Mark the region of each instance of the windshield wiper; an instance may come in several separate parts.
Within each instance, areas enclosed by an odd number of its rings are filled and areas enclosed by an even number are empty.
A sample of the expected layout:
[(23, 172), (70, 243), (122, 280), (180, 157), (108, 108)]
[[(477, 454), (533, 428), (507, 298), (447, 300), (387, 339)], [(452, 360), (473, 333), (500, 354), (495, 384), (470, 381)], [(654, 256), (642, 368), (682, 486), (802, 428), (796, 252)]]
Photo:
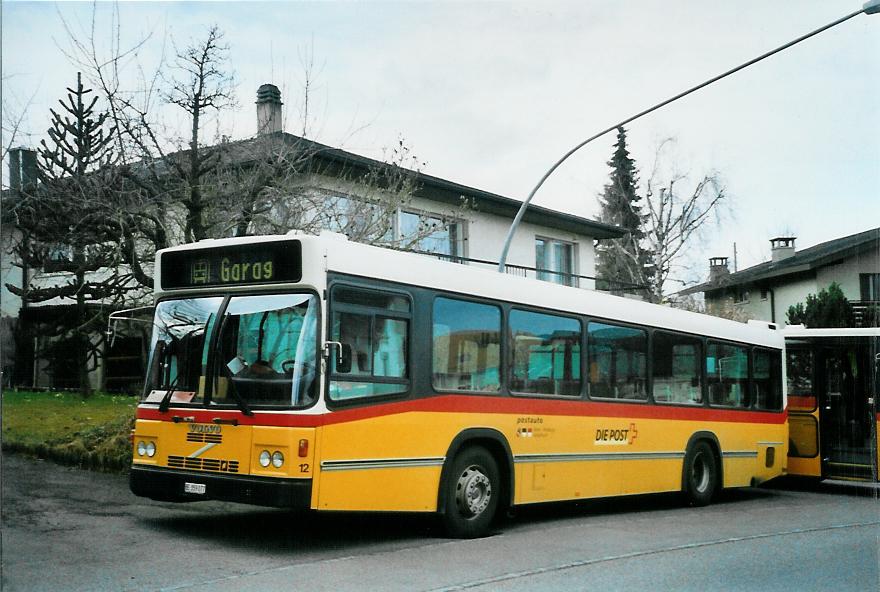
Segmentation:
[(223, 367), (227, 375), (229, 387), (227, 388), (228, 392), (232, 394), (233, 399), (236, 401), (237, 405), (246, 416), (253, 416), (253, 413), (244, 399), (237, 390), (233, 380), (233, 375), (230, 369), (224, 363)]
[(164, 395), (159, 405), (158, 410), (161, 414), (167, 412), (170, 405), (170, 401), (174, 392), (178, 382), (179, 382), (180, 374), (178, 374), (170, 384), (168, 389)]

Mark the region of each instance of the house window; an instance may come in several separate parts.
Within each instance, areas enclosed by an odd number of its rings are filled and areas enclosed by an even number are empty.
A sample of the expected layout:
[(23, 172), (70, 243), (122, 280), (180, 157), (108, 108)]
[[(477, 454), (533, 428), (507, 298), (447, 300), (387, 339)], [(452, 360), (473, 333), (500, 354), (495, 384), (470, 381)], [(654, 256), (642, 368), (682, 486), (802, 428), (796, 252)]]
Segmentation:
[(363, 241), (368, 239), (383, 242), (392, 242), (394, 234), (394, 221), (396, 210), (360, 199), (342, 195), (325, 195), (323, 207), (318, 214), (320, 225), (330, 231), (344, 234), (353, 240)]
[(748, 289), (738, 288), (735, 295), (735, 303), (748, 303), (750, 299), (750, 293)]
[(859, 275), (860, 281), (860, 292), (861, 300), (866, 301), (880, 301), (880, 273), (864, 273)]
[(461, 227), (459, 223), (428, 214), (409, 211), (401, 211), (399, 216), (398, 231), (398, 237), (403, 247), (412, 250), (443, 255), (453, 258), (464, 256), (460, 247), (461, 235)]
[(49, 246), (46, 259), (43, 263), (43, 270), (48, 273), (59, 271), (65, 269), (74, 260), (73, 247), (67, 244), (57, 243)]
[(536, 257), (537, 279), (569, 286), (577, 286), (577, 280), (574, 267), (574, 244), (550, 239), (536, 238)]

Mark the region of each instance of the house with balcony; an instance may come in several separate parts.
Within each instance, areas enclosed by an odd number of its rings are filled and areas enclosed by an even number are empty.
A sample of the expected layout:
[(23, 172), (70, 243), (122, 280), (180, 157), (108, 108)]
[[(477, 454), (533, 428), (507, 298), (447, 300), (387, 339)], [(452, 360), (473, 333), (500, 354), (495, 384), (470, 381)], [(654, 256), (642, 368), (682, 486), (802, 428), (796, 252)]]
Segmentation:
[(866, 326), (868, 308), (880, 305), (880, 227), (839, 238), (801, 249), (796, 247), (796, 237), (778, 237), (771, 239), (771, 260), (733, 273), (728, 269), (728, 257), (712, 257), (710, 261), (708, 281), (683, 291), (682, 295), (703, 293), (707, 311), (734, 307), (742, 311), (744, 317), (785, 324), (789, 307), (806, 301), (807, 294), (816, 294), (836, 282), (854, 308), (856, 326)]
[[(414, 179), (412, 195), (393, 212), (392, 238), (399, 239), (418, 235), (417, 240), (408, 242), (408, 248), (426, 256), (439, 257), (459, 264), (495, 268), (509, 227), (521, 204), (518, 200), (411, 170)], [(506, 272), (585, 289), (595, 289), (595, 241), (618, 237), (625, 233), (619, 228), (577, 216), (537, 206), (529, 206), (510, 247)], [(355, 202), (369, 198), (359, 194), (363, 187), (356, 180), (389, 164), (287, 133), (282, 129), (281, 94), (275, 85), (262, 85), (256, 94), (258, 136), (234, 144), (227, 154), (248, 154), (248, 144), (267, 140), (291, 146), (309, 155), (309, 168), (304, 183), (305, 190), (330, 200)], [(7, 284), (19, 286), (38, 284), (43, 287), (66, 281), (64, 273), (55, 271), (50, 260), (40, 269), (25, 269), (16, 261), (11, 245), (15, 230), (9, 220), (4, 220), (2, 307), (4, 332), (8, 336), (20, 322), (37, 323), (74, 304), (63, 299), (27, 304), (6, 289)], [(59, 388), (73, 386), (75, 369), (61, 368), (40, 353), (48, 347), (37, 338), (16, 352), (14, 339), (4, 349), (5, 384), (16, 376), (16, 382), (30, 386)], [(132, 340), (123, 351), (107, 352), (91, 376), (93, 388), (118, 388), (138, 372), (143, 362), (137, 362), (145, 349), (137, 340)], [(28, 162), (35, 166), (33, 151), (13, 150), (11, 160), (18, 168), (9, 179), (36, 178), (34, 172), (26, 170)]]

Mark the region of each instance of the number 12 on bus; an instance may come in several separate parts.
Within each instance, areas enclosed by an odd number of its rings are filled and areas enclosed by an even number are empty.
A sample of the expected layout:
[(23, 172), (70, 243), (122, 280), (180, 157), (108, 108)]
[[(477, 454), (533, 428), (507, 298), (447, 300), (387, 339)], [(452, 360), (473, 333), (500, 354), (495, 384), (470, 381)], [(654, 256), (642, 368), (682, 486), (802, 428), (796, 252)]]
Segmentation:
[(554, 501), (679, 491), (691, 505), (706, 505), (721, 488), (755, 485), (785, 473), (787, 443), (782, 336), (765, 325), (747, 325), (608, 295), (349, 242), (335, 234), (226, 239), (164, 250), (157, 255), (156, 306), (145, 393), (138, 408), (130, 482), (133, 493), (164, 501), (220, 500), (323, 511), (436, 512), (452, 537), (473, 537), (487, 534), (495, 517), (512, 506)]

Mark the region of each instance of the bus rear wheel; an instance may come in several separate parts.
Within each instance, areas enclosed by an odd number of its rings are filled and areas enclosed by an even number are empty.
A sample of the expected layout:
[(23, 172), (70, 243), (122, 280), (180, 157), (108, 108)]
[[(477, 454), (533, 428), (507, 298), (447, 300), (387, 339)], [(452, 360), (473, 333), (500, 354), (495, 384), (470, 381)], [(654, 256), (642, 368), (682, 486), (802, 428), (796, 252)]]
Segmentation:
[(455, 457), (445, 484), (445, 503), (443, 515), (444, 528), (449, 536), (455, 538), (477, 538), (487, 534), (497, 511), (501, 492), (498, 466), (491, 454), (482, 447), (473, 447), (465, 450)]
[(690, 448), (685, 456), (684, 491), (688, 504), (694, 506), (704, 506), (710, 503), (718, 487), (719, 473), (715, 456), (709, 444), (704, 441), (698, 441)]

